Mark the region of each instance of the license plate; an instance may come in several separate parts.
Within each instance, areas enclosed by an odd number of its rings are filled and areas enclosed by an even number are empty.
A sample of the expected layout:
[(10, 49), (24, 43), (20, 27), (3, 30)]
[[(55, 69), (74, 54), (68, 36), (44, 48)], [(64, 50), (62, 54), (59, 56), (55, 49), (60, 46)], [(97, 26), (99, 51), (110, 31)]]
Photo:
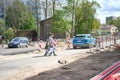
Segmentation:
[(81, 40), (76, 41), (79, 42), (81, 42)]

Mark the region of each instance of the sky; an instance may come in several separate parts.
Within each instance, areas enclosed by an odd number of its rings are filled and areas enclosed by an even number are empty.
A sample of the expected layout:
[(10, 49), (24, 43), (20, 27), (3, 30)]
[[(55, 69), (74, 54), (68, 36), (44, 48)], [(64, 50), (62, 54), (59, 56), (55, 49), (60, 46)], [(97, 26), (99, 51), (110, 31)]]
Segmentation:
[(97, 12), (96, 16), (99, 20), (100, 18), (100, 21), (103, 25), (106, 21), (106, 17), (113, 16), (117, 17), (120, 16), (120, 0), (95, 0), (100, 4), (101, 8), (97, 10)]

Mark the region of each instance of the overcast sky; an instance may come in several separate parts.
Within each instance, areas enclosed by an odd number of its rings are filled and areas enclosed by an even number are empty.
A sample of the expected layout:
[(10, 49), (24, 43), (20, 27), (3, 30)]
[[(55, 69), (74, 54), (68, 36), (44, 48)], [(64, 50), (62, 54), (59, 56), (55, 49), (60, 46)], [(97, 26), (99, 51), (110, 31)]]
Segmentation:
[(100, 2), (98, 3), (102, 6), (101, 7), (97, 12), (97, 18), (99, 18), (101, 22), (101, 23), (105, 23), (106, 17), (111, 16), (115, 16), (116, 17), (120, 16), (120, 0), (95, 0), (98, 2)]

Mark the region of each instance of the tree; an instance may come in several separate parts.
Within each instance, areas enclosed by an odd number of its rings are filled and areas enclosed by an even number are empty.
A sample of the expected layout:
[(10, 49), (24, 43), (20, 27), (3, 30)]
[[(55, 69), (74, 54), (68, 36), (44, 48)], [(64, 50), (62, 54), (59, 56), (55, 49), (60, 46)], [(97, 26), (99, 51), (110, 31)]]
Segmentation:
[(100, 28), (100, 24), (101, 25), (99, 20), (98, 19), (94, 19), (93, 22), (92, 26), (93, 24), (93, 29), (96, 30)]
[(28, 22), (29, 20), (30, 22), (29, 17), (32, 17), (27, 15), (30, 15), (26, 7), (23, 3), (18, 0), (16, 0), (11, 4), (13, 5), (10, 5), (6, 11), (7, 16), (6, 17), (6, 22), (7, 26), (12, 28), (14, 31), (15, 37), (17, 34), (17, 30), (21, 29), (21, 27), (22, 27), (27, 24), (28, 24)]
[(115, 25), (115, 20), (108, 20), (107, 19), (106, 24), (111, 25)]
[(72, 29), (71, 28), (72, 36), (74, 35), (75, 27), (75, 11), (77, 4), (78, 6), (79, 0), (66, 0), (67, 2), (67, 6), (64, 6), (63, 9), (64, 9), (67, 16), (68, 17), (72, 19), (70, 19), (71, 23)]
[(23, 24), (24, 25), (20, 27), (21, 30), (25, 30), (36, 29), (35, 24), (35, 19), (32, 14), (29, 13), (27, 16), (26, 22)]
[(6, 42), (8, 42), (13, 39), (14, 35), (13, 30), (12, 28), (9, 28), (5, 30), (4, 33), (5, 38)]
[(41, 11), (43, 11), (42, 15), (43, 14), (44, 15), (44, 19), (47, 19), (48, 17), (48, 10), (51, 4), (49, 0), (43, 0), (45, 1), (41, 1)]
[(2, 20), (0, 20), (0, 35), (2, 35), (6, 38), (5, 39), (7, 43), (9, 39), (10, 41), (14, 36), (13, 29), (12, 28), (8, 28), (4, 27), (4, 21)]
[(95, 17), (96, 9), (100, 7), (98, 3), (95, 1), (89, 2), (91, 1), (86, 0), (82, 0), (82, 2), (78, 5), (80, 6), (76, 7), (75, 18), (75, 22), (76, 20), (75, 24), (75, 28), (76, 34), (81, 33), (90, 33), (93, 28), (94, 30), (94, 25), (93, 24)]
[(40, 21), (42, 16), (41, 7), (41, 0), (26, 0), (27, 4), (27, 9), (28, 7), (29, 12), (32, 12), (32, 14), (34, 17), (35, 22), (36, 26), (36, 30), (39, 38), (39, 34), (38, 34), (40, 29), (39, 25), (39, 21)]
[(53, 16), (52, 20), (52, 24), (51, 31), (55, 33), (56, 33), (56, 32), (60, 34), (67, 33), (68, 33), (71, 27), (70, 22), (70, 21), (65, 18), (65, 16), (64, 11), (60, 10), (56, 10)]
[(4, 22), (1, 18), (0, 21), (0, 35), (3, 35), (4, 31), (5, 31)]
[(114, 24), (118, 29), (120, 32), (120, 15), (117, 19), (117, 20), (114, 21)]

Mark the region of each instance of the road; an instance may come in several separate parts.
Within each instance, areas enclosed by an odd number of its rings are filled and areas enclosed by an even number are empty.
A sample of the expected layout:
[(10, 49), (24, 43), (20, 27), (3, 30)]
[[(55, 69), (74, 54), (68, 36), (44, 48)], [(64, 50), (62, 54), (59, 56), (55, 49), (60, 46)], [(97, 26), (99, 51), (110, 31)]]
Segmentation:
[(12, 60), (8, 60), (4, 61), (0, 60), (0, 75), (1, 79), (5, 80), (5, 78), (12, 76), (14, 74), (20, 73), (19, 72), (21, 69), (24, 70), (24, 68), (28, 67), (37, 68), (39, 67), (44, 70), (40, 70), (42, 71), (47, 70), (46, 67), (49, 69), (49, 67), (51, 67), (59, 63), (56, 62), (60, 59), (65, 59), (67, 57), (78, 54), (83, 53), (87, 51), (89, 51), (89, 49), (78, 49), (74, 50), (73, 49), (69, 50), (65, 50), (60, 52), (57, 52), (57, 55), (59, 56), (52, 56), (44, 57), (43, 54), (37, 54), (30, 57), (23, 58)]
[(30, 52), (33, 51), (38, 50), (38, 48), (34, 47), (31, 47), (27, 48), (5, 48), (7, 49), (3, 48), (0, 48), (0, 54), (3, 55), (13, 55), (17, 54)]
[[(88, 55), (85, 53), (90, 51), (90, 49), (73, 49), (67, 50), (63, 49), (65, 50), (57, 51), (57, 55), (59, 56), (49, 56), (47, 57), (43, 56), (44, 51), (43, 50), (42, 54), (35, 54), (31, 53), (30, 55), (28, 54), (23, 55), (27, 57), (25, 57), (19, 58), (19, 56), (15, 56), (18, 58), (12, 59), (8, 60), (10, 59), (4, 60), (5, 59), (0, 59), (0, 78), (1, 78), (0, 80), (8, 80), (9, 77), (13, 77), (14, 79), (15, 75), (14, 77), (12, 76), (20, 73), (24, 73), (24, 71), (28, 70), (28, 74), (30, 71), (31, 70), (33, 70), (37, 68), (38, 68), (42, 69), (38, 71), (40, 72), (40, 71), (42, 72), (48, 70), (52, 68), (56, 68), (55, 64), (56, 65), (58, 65), (58, 60), (63, 59), (69, 58), (69, 57), (74, 55), (81, 54), (81, 55), (85, 54)], [(0, 49), (4, 51), (1, 51), (0, 52), (4, 53), (3, 52), (5, 53), (3, 54), (9, 54), (4, 52), (5, 51), (9, 50), (8, 49), (4, 50), (6, 49)], [(14, 49), (9, 49), (10, 50), (14, 52), (15, 52), (17, 51), (13, 51), (17, 49), (12, 50)], [(33, 48), (28, 48), (30, 50)], [(18, 48), (17, 52), (18, 51), (20, 50)], [(11, 79), (13, 78), (9, 79), (9, 80), (13, 80)], [(21, 47), (20, 49), (23, 49)], [(26, 48), (24, 48), (24, 49), (28, 49)], [(21, 50), (20, 51), (24, 51), (22, 50)], [(56, 66), (59, 67), (61, 66)], [(21, 53), (23, 52), (21, 52), (19, 52)]]

